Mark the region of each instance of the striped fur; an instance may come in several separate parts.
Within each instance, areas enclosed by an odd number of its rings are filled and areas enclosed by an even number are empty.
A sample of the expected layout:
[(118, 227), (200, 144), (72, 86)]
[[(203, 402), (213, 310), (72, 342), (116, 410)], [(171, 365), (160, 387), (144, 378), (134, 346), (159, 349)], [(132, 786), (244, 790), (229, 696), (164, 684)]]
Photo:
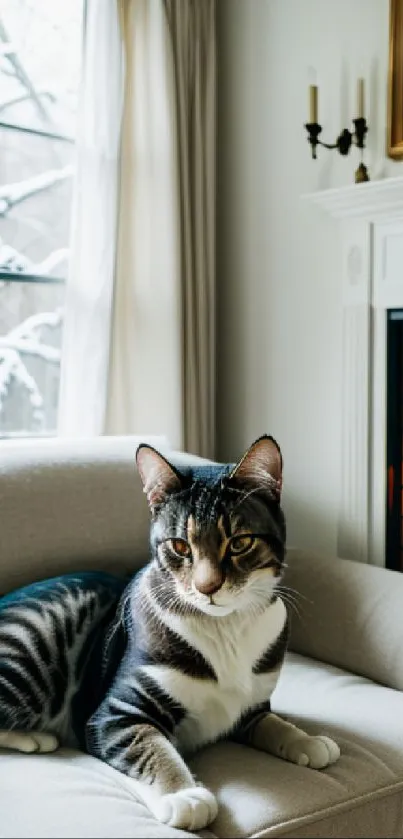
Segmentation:
[[(57, 746), (57, 741), (70, 746), (85, 746), (85, 725), (89, 717), (103, 698), (108, 670), (103, 661), (103, 637), (116, 612), (116, 607), (126, 582), (107, 574), (83, 573), (65, 576), (34, 584), (0, 599), (0, 733), (0, 745), (11, 745), (3, 734), (8, 731), (18, 732), (35, 731), (55, 735), (48, 743)], [(28, 741), (24, 750), (35, 750), (35, 744)]]
[(125, 774), (128, 782), (158, 819), (172, 826), (193, 830), (203, 828), (217, 816), (215, 796), (195, 781), (185, 760), (193, 751), (227, 736), (298, 763), (320, 768), (338, 759), (338, 747), (327, 738), (313, 738), (270, 713), (270, 698), (276, 684), (287, 645), (288, 619), (281, 582), (285, 552), (285, 521), (280, 505), (282, 461), (280, 450), (273, 439), (265, 436), (254, 443), (237, 466), (211, 466), (179, 470), (148, 445), (138, 448), (137, 463), (151, 511), (151, 562), (126, 585), (114, 578), (75, 576), (60, 579), (5, 599), (0, 609), (0, 744), (23, 750), (50, 750), (57, 742), (84, 745), (87, 751)]

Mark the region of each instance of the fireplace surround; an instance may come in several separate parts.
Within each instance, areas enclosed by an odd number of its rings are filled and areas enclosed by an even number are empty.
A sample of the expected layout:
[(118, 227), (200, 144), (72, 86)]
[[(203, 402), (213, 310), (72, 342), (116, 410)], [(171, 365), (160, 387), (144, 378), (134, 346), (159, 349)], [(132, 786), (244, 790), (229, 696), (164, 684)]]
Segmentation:
[[(403, 176), (317, 192), (303, 197), (334, 218), (339, 226), (342, 268), (341, 287), (342, 311), (342, 371), (341, 474), (338, 513), (337, 548), (339, 556), (403, 570), (400, 554), (401, 528), (396, 507), (392, 527), (390, 511), (392, 478), (391, 461), (391, 417), (396, 426), (398, 409), (393, 402), (393, 375), (397, 375), (399, 351), (392, 362), (392, 346), (399, 329), (398, 312), (403, 312)], [(394, 447), (393, 493), (396, 501), (397, 488), (401, 483), (401, 469), (396, 468), (396, 441)], [(398, 527), (400, 543), (397, 548)], [(400, 497), (400, 519), (402, 510)]]

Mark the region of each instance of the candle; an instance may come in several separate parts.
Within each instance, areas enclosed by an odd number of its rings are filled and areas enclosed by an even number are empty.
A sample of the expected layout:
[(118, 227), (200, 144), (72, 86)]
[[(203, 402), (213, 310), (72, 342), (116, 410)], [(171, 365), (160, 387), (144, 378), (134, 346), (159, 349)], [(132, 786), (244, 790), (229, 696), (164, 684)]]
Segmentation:
[(318, 122), (318, 87), (315, 85), (310, 85), (309, 92), (310, 90), (310, 123), (312, 124)]
[(364, 118), (364, 79), (359, 77), (358, 82), (357, 90), (358, 94), (358, 118)]

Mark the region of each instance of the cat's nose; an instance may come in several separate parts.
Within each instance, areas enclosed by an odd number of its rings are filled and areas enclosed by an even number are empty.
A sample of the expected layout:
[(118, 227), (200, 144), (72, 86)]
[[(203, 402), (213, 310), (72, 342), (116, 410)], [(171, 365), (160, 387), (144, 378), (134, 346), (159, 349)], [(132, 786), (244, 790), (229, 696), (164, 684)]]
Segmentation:
[(218, 591), (222, 587), (224, 580), (224, 575), (221, 567), (217, 564), (213, 563), (206, 559), (201, 559), (194, 565), (193, 581), (195, 588), (201, 593), (207, 595), (211, 595)]
[(220, 589), (222, 585), (222, 581), (216, 582), (212, 580), (207, 582), (207, 580), (202, 582), (195, 582), (195, 586), (198, 591), (203, 594), (207, 595), (211, 595), (215, 593)]

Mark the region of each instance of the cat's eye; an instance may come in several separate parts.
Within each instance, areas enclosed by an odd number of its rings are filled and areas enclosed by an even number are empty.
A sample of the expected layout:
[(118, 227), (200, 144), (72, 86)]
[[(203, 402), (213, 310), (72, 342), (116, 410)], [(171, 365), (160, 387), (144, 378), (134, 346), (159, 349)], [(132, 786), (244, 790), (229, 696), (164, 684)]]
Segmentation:
[(255, 542), (255, 538), (250, 535), (245, 534), (243, 535), (236, 535), (231, 538), (230, 545), (231, 553), (234, 555), (239, 555), (244, 553), (250, 550)]
[(176, 538), (169, 540), (169, 544), (173, 552), (180, 557), (187, 558), (191, 556), (191, 549), (188, 543), (183, 539)]

